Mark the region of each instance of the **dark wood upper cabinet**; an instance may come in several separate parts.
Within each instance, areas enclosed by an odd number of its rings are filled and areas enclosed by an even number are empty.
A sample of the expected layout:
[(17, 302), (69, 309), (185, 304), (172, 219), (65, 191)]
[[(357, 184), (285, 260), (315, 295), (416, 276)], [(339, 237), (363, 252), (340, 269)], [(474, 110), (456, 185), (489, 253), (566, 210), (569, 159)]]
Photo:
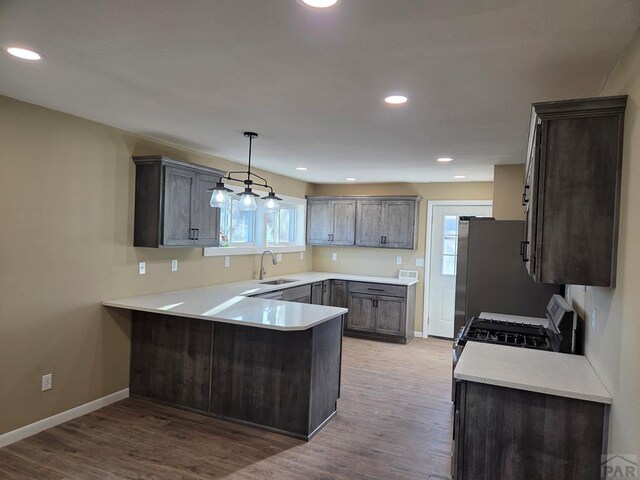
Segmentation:
[(419, 203), (422, 197), (416, 196), (398, 197), (308, 197), (307, 222), (307, 243), (313, 245), (343, 245), (367, 247), (414, 249), (417, 243), (417, 223)]
[(307, 205), (307, 244), (314, 245), (341, 245), (346, 246), (354, 244), (355, 218), (356, 204), (354, 200), (346, 200), (325, 198), (319, 199), (313, 199), (309, 198)]
[(356, 246), (362, 246), (386, 248), (415, 249), (417, 242), (417, 213), (421, 197), (395, 197), (381, 198), (357, 199), (356, 232), (355, 242)]
[(219, 233), (220, 211), (216, 208), (211, 208), (209, 204), (210, 194), (207, 189), (213, 187), (224, 172), (215, 169), (179, 161), (163, 156), (132, 157), (136, 167), (135, 213), (134, 230), (134, 247), (213, 247), (219, 245)]
[(539, 103), (533, 103), (523, 200), (526, 210), (526, 224), (521, 253), (530, 273), (537, 282), (615, 287), (622, 160), (623, 128), (627, 96), (617, 96)]

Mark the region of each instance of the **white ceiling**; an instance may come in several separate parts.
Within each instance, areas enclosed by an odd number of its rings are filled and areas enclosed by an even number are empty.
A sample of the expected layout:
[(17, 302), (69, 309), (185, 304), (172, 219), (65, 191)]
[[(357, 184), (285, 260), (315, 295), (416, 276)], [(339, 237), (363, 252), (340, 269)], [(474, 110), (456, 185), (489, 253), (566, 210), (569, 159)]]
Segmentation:
[[(595, 95), (640, 24), (639, 0), (344, 0), (329, 10), (313, 10), (293, 0), (0, 0), (0, 46), (27, 45), (44, 55), (42, 62), (27, 63), (0, 52), (0, 93), (12, 97), (245, 163), (247, 147), (242, 131), (253, 130), (261, 134), (254, 144), (254, 164), (270, 171), (318, 183), (344, 181), (345, 177), (355, 176), (359, 182), (406, 181), (412, 182), (451, 181), (456, 174), (466, 175), (466, 180), (492, 180), (493, 165), (523, 162), (531, 102)], [(404, 92), (412, 98), (406, 106), (390, 108), (381, 101), (387, 93)], [(453, 164), (436, 164), (439, 156), (455, 157)], [(308, 172), (296, 172), (295, 166), (308, 166)]]

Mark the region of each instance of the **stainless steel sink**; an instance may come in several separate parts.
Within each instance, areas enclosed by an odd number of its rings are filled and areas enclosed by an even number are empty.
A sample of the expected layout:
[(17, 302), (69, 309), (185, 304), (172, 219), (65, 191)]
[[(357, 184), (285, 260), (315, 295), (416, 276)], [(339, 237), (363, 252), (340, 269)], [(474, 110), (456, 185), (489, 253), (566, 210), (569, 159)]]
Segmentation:
[(280, 285), (295, 282), (298, 280), (288, 279), (274, 279), (276, 280), (265, 281), (259, 282), (260, 284), (271, 285)]

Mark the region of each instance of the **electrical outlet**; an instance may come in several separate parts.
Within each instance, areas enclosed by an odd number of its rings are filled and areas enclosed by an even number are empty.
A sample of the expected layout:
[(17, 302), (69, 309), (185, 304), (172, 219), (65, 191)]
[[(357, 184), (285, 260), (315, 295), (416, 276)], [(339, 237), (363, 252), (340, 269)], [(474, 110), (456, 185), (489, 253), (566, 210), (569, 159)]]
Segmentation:
[(337, 252), (333, 252), (332, 255), (332, 259), (333, 261), (337, 261), (338, 257)]
[(145, 275), (146, 273), (146, 262), (139, 262), (139, 275)]
[(424, 259), (422, 258), (417, 258), (415, 261), (416, 267), (424, 267)]
[(52, 374), (50, 373), (42, 376), (42, 391), (46, 391), (51, 389), (52, 387)]
[(304, 252), (300, 252), (300, 260), (304, 260)]
[(174, 272), (178, 271), (178, 261), (177, 259), (173, 259), (172, 261), (171, 259), (171, 271)]
[(230, 258), (229, 256), (225, 256), (224, 259), (224, 267), (227, 268), (230, 266)]
[(280, 253), (279, 252), (276, 256), (276, 258), (277, 262), (281, 262), (282, 260), (282, 254)]
[(598, 308), (594, 307), (592, 308), (591, 317), (591, 331), (594, 332), (596, 331), (597, 310), (597, 309)]
[(401, 265), (402, 263), (402, 258), (401, 256), (397, 256), (396, 259), (396, 263), (397, 265)]

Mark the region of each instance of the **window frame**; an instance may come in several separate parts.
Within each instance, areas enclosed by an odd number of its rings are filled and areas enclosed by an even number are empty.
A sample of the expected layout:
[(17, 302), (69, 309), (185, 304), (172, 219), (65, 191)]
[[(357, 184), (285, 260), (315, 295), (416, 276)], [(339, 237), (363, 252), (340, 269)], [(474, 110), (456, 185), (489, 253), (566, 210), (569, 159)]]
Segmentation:
[[(441, 238), (442, 244), (442, 252), (440, 260), (441, 265), (440, 268), (440, 273), (442, 276), (453, 277), (457, 276), (457, 259), (458, 255), (457, 242), (459, 235), (459, 218), (454, 215), (450, 215), (444, 214), (442, 222), (442, 234)], [(445, 226), (447, 217), (454, 217), (456, 221), (456, 232), (453, 234), (447, 231)], [(454, 253), (452, 254), (445, 253), (445, 244), (448, 237), (449, 239), (454, 238)], [(449, 273), (445, 272), (445, 257), (451, 257), (454, 259), (453, 264), (453, 273)]]
[[(297, 205), (283, 201), (280, 204), (280, 210), (278, 211), (276, 231), (278, 238), (276, 242), (269, 242), (267, 238), (267, 232), (266, 219), (264, 219), (265, 225), (264, 229), (265, 237), (264, 245), (268, 247), (288, 246), (296, 244), (296, 238), (298, 219), (298, 213), (296, 210), (296, 206)], [(289, 222), (289, 229), (290, 233), (293, 233), (293, 239), (289, 239), (285, 241), (280, 240), (281, 228), (281, 215), (283, 208), (287, 210), (293, 211), (293, 216)], [(263, 211), (264, 218), (272, 212)]]
[[(232, 198), (231, 203), (231, 212), (229, 220), (229, 245), (226, 247), (221, 247), (219, 248), (240, 247), (248, 247), (252, 246), (256, 244), (256, 222), (257, 212), (250, 212), (251, 216), (250, 228), (248, 241), (242, 241), (234, 240), (232, 236), (233, 232), (233, 221), (234, 201), (236, 204), (239, 200), (239, 196), (238, 199)], [(235, 196), (236, 191), (231, 195)], [(222, 219), (222, 213), (221, 215), (221, 221)], [(222, 227), (219, 229), (222, 230)]]
[[(261, 254), (266, 248), (276, 253), (306, 252), (306, 199), (279, 194), (277, 195), (282, 198), (281, 205), (293, 207), (295, 212), (294, 229), (294, 242), (281, 242), (277, 244), (267, 243), (266, 238), (266, 227), (264, 205), (264, 200), (257, 199), (258, 207), (254, 214), (254, 236), (252, 244), (240, 243), (229, 241), (229, 246), (223, 247), (207, 247), (203, 249), (203, 256), (227, 256)], [(233, 186), (226, 186), (232, 190), (231, 195), (242, 192), (244, 188)], [(253, 190), (261, 197), (266, 196), (268, 192), (255, 189)]]

